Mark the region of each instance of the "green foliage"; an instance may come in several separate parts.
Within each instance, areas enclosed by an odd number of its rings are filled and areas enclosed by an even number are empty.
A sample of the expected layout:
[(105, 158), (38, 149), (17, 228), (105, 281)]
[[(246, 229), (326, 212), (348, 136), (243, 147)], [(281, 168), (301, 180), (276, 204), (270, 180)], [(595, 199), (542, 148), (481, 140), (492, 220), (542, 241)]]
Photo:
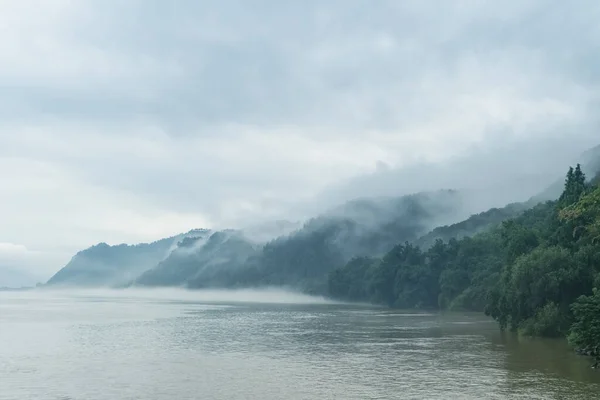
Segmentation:
[(337, 269), (331, 272), (328, 281), (328, 290), (331, 296), (346, 300), (364, 301), (368, 301), (369, 297), (366, 284), (371, 267), (375, 267), (379, 260), (368, 257), (355, 257), (342, 268)]
[(315, 229), (301, 232), (291, 237), (277, 240), (267, 244), (245, 267), (252, 266), (257, 273), (244, 283), (249, 286), (274, 285), (292, 285), (307, 290), (316, 290), (321, 284), (325, 284), (325, 278), (332, 269), (344, 265), (345, 260), (340, 248), (332, 244), (333, 239), (345, 234), (348, 230), (346, 225), (333, 221)]
[(361, 258), (351, 261), (344, 267), (332, 272), (329, 277), (330, 294), (343, 299), (379, 303), (398, 308), (410, 308), (483, 310), (488, 292), (487, 288), (494, 284), (501, 268), (503, 255), (498, 234), (487, 234), (460, 240), (451, 239), (448, 243), (438, 240), (425, 252), (408, 242), (395, 247), (380, 260)]
[(594, 195), (598, 190), (586, 195), (589, 190), (580, 167), (568, 171), (564, 192), (556, 203), (548, 203), (534, 213), (527, 213), (521, 218), (505, 223), (503, 237), (507, 255), (506, 263), (498, 286), (490, 290), (486, 313), (496, 319), (502, 328), (509, 328), (529, 335), (552, 336), (565, 336), (573, 317), (570, 306), (579, 296), (589, 294), (597, 278), (600, 258), (598, 254), (600, 250), (589, 238), (594, 232)]
[(583, 292), (591, 290), (591, 282), (584, 269), (580, 268), (568, 250), (557, 247), (539, 247), (517, 259), (515, 263), (504, 269), (500, 285), (501, 295), (496, 297), (490, 305), (490, 315), (508, 325), (514, 330), (521, 328), (531, 318), (535, 318), (537, 313), (547, 305), (551, 303), (557, 304), (565, 314), (563, 316), (565, 320), (569, 320), (568, 307), (573, 300)]
[[(428, 229), (429, 221), (454, 209), (455, 196), (453, 192), (442, 191), (433, 193), (422, 193), (399, 198), (351, 201), (330, 214), (309, 220), (302, 229), (290, 236), (277, 239), (267, 244), (242, 267), (243, 283), (248, 286), (277, 285), (291, 286), (311, 293), (330, 294), (336, 297), (355, 301), (375, 301), (393, 305), (396, 299), (393, 294), (393, 289), (387, 289), (386, 284), (396, 279), (396, 268), (389, 264), (397, 242), (414, 241)], [(377, 258), (390, 253), (389, 258), (383, 257), (383, 261)], [(377, 268), (370, 268), (377, 263)]]
[(439, 306), (443, 308), (482, 311), (485, 306), (489, 289), (496, 284), (505, 256), (505, 252), (501, 245), (500, 235), (496, 232), (466, 238), (461, 241), (450, 241), (450, 257), (448, 265), (440, 276), (440, 285)]
[[(508, 219), (503, 219), (504, 214), (496, 212), (478, 216), (480, 225), (488, 225), (488, 231), (457, 239), (441, 240), (439, 236), (453, 231), (458, 237), (465, 224), (439, 228), (419, 241), (426, 244), (437, 235), (438, 239), (425, 251), (409, 243), (398, 245), (380, 259), (356, 259), (329, 275), (330, 294), (346, 299), (376, 302), (394, 307), (481, 310), (496, 319), (502, 329), (510, 329), (530, 336), (564, 337), (570, 331), (569, 339), (574, 346), (593, 349), (597, 353), (600, 347), (600, 293), (591, 289), (600, 284), (600, 188), (587, 185), (581, 167), (577, 167), (568, 171), (563, 193), (558, 200), (537, 205)], [(499, 224), (491, 225), (496, 218)]]
[(561, 219), (570, 226), (574, 228), (572, 232), (574, 238), (583, 241), (590, 243), (597, 243), (600, 239), (600, 185), (581, 198), (581, 200), (564, 208), (560, 212)]
[(435, 306), (437, 298), (435, 291), (437, 283), (437, 277), (435, 272), (430, 263), (425, 263), (425, 257), (419, 248), (409, 243), (404, 243), (406, 244), (397, 246), (382, 259), (382, 267), (393, 272), (393, 278), (388, 281), (391, 297), (388, 298), (388, 303), (393, 306), (400, 308), (430, 308)]
[(508, 262), (514, 262), (519, 257), (530, 252), (534, 249), (539, 246), (540, 242), (537, 232), (521, 222), (517, 220), (510, 220), (503, 223), (501, 234), (503, 245), (506, 250), (507, 258)]
[(181, 240), (177, 249), (171, 252), (169, 256), (153, 268), (145, 272), (135, 280), (135, 284), (146, 286), (186, 286), (192, 288), (200, 288), (213, 286), (236, 286), (238, 274), (242, 265), (256, 252), (256, 248), (236, 231), (222, 231), (214, 233), (205, 239), (199, 238)]
[(452, 239), (461, 239), (467, 237), (471, 237), (479, 233), (483, 233), (492, 229), (509, 219), (517, 217), (534, 205), (527, 203), (514, 203), (501, 208), (493, 208), (487, 211), (474, 215), (463, 221), (450, 225), (437, 227), (427, 234), (418, 239), (416, 242), (421, 248), (428, 248), (434, 244), (436, 240), (440, 239), (446, 242)]
[(530, 336), (558, 337), (563, 336), (566, 332), (565, 330), (568, 325), (568, 320), (566, 320), (564, 314), (558, 305), (552, 302), (548, 302), (545, 306), (538, 310), (534, 316), (524, 321), (521, 325), (520, 332), (525, 335)]
[(592, 354), (600, 354), (600, 292), (593, 287), (600, 288), (600, 187), (587, 183), (581, 167), (569, 168), (561, 198), (526, 209), (525, 204), (518, 204), (476, 215), (461, 223), (438, 228), (423, 236), (429, 223), (452, 208), (452, 197), (436, 198), (429, 195), (417, 195), (384, 201), (378, 205), (366, 200), (350, 202), (339, 216), (318, 217), (310, 221), (299, 231), (261, 246), (251, 243), (238, 232), (218, 232), (210, 235), (204, 230), (176, 238), (177, 249), (163, 260), (175, 241), (169, 240), (139, 247), (98, 245), (77, 255), (51, 282), (78, 281), (107, 281), (127, 279), (135, 268), (147, 268), (149, 262), (156, 266), (140, 276), (136, 283), (152, 285), (181, 285), (194, 288), (213, 286), (292, 286), (311, 293), (327, 293), (333, 297), (347, 300), (378, 303), (391, 307), (454, 310), (480, 310), (494, 318), (502, 329), (511, 329), (525, 335), (559, 337), (569, 335), (570, 344)]
[(580, 351), (586, 354), (600, 357), (600, 289), (594, 289), (593, 294), (589, 296), (582, 296), (575, 301), (571, 307), (574, 315), (574, 322), (568, 337), (569, 343)]
[[(331, 293), (337, 297), (367, 301), (372, 294), (369, 290), (380, 290), (362, 283), (362, 279), (370, 282), (371, 276), (366, 276), (367, 266), (360, 268), (360, 275), (355, 272), (355, 264), (368, 257), (377, 257), (387, 253), (400, 241), (413, 241), (425, 232), (433, 219), (454, 209), (456, 193), (445, 191), (430, 193), (422, 193), (398, 198), (364, 199), (349, 202), (325, 215), (309, 220), (301, 229), (287, 236), (281, 237), (261, 246), (250, 243), (240, 231), (216, 232), (203, 244), (191, 239), (185, 239), (179, 242), (176, 250), (153, 268), (140, 275), (134, 284), (160, 286), (184, 286), (192, 288), (227, 287), (285, 286), (313, 294)], [(357, 257), (362, 257), (352, 262), (344, 272), (336, 272), (334, 279), (328, 279), (331, 272)]]
[(563, 192), (558, 201), (561, 208), (576, 203), (582, 196), (586, 189), (585, 176), (581, 169), (581, 165), (577, 163), (577, 166), (575, 170), (571, 167), (568, 172), (565, 182), (565, 187)]

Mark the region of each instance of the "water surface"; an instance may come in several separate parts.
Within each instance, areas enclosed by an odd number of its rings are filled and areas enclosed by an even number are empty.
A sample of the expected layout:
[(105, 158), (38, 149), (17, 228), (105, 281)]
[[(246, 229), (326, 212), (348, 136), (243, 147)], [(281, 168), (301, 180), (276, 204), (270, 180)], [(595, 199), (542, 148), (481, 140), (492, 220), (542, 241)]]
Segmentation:
[(522, 339), (499, 332), (494, 322), (477, 314), (438, 314), (402, 312), (363, 306), (339, 304), (281, 292), (78, 292), (0, 292), (0, 399), (83, 399), (87, 400), (152, 399), (291, 399), (600, 399), (600, 371), (589, 369), (590, 361), (571, 352), (563, 341)]

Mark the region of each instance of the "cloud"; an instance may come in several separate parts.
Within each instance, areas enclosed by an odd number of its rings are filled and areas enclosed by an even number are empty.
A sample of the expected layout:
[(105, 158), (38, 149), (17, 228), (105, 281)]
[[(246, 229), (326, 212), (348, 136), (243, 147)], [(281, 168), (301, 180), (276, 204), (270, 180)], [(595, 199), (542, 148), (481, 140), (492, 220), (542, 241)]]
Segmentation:
[(526, 201), (532, 197), (541, 193), (566, 174), (567, 166), (586, 161), (581, 157), (581, 146), (589, 147), (598, 141), (597, 133), (591, 131), (586, 136), (585, 131), (580, 133), (575, 142), (569, 135), (561, 136), (548, 134), (542, 141), (534, 137), (527, 140), (514, 140), (506, 139), (501, 143), (477, 145), (469, 152), (441, 162), (421, 162), (398, 168), (378, 169), (329, 186), (326, 190), (319, 194), (316, 204), (318, 208), (311, 208), (309, 212), (317, 212), (325, 207), (331, 207), (350, 198), (362, 197), (366, 195), (377, 196), (396, 196), (425, 191), (433, 191), (442, 188), (460, 190), (465, 203), (463, 209), (464, 213), (455, 218), (463, 218), (473, 213), (484, 211), (493, 207), (501, 207), (509, 203)]
[(22, 254), (26, 252), (27, 252), (27, 248), (23, 245), (21, 245), (10, 243), (0, 243), (0, 253), (2, 254), (6, 254), (10, 255), (15, 254)]
[[(509, 182), (495, 202), (522, 196), (524, 183), (510, 180), (525, 168), (532, 172), (527, 182), (539, 183), (553, 174), (559, 163), (547, 162), (549, 153), (565, 161), (594, 142), (597, 126), (600, 30), (600, 5), (594, 1), (570, 2), (514, 1), (443, 2), (439, 3), (351, 0), (280, 2), (228, 0), (217, 2), (138, 0), (125, 2), (113, 0), (18, 0), (0, 2), (0, 193), (2, 197), (0, 241), (25, 244), (28, 249), (64, 255), (99, 241), (112, 243), (150, 240), (198, 227), (238, 226), (272, 218), (300, 218), (320, 207), (358, 195), (395, 193), (437, 185), (461, 185), (450, 171), (476, 171), (477, 180)], [(456, 162), (456, 169), (444, 167)]]
[(55, 265), (65, 260), (66, 255), (55, 249), (49, 252), (37, 251), (31, 251), (24, 245), (12, 243), (0, 242), (0, 287), (7, 286), (11, 287), (28, 286), (32, 286), (39, 282), (47, 280), (55, 271)]

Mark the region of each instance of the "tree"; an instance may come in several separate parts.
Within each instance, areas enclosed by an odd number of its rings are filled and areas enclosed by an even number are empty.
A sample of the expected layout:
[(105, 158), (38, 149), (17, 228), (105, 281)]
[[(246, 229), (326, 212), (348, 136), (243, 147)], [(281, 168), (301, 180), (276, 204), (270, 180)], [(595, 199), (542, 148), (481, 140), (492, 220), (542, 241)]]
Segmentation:
[[(523, 327), (527, 323), (531, 323), (530, 319), (535, 317), (539, 310), (552, 301), (560, 306), (568, 306), (570, 298), (569, 294), (573, 289), (574, 279), (571, 273), (573, 265), (569, 252), (558, 247), (538, 248), (530, 253), (522, 256), (512, 265), (504, 271), (503, 278), (504, 299), (502, 299), (503, 305), (500, 309), (509, 314), (503, 317), (510, 325), (511, 329), (516, 330)], [(557, 331), (563, 332), (565, 326), (556, 327)]]
[(574, 170), (571, 166), (569, 169), (565, 182), (565, 187), (563, 192), (559, 200), (559, 204), (561, 208), (576, 203), (580, 198), (585, 191), (586, 190), (585, 175), (582, 171), (579, 163)]
[(367, 299), (393, 307), (483, 310), (497, 321), (502, 329), (508, 328), (526, 335), (564, 337), (570, 332), (569, 339), (573, 345), (600, 355), (600, 293), (592, 289), (600, 286), (600, 187), (587, 185), (581, 167), (569, 168), (560, 200), (540, 204), (488, 231), (460, 239), (437, 240), (425, 251), (407, 242), (396, 246), (379, 260), (356, 259), (331, 275), (330, 290), (342, 296)]
[(509, 262), (513, 262), (520, 256), (528, 253), (540, 245), (540, 241), (535, 231), (525, 226), (517, 220), (512, 219), (502, 223), (501, 237), (503, 241), (503, 245), (506, 251)]
[(329, 294), (337, 298), (353, 301), (370, 301), (367, 285), (368, 274), (371, 266), (376, 266), (380, 260), (369, 257), (356, 257), (351, 260), (342, 268), (337, 269), (331, 272), (328, 281)]
[(573, 236), (577, 239), (590, 243), (598, 243), (600, 240), (600, 185), (593, 190), (581, 198), (578, 202), (568, 206), (561, 210), (559, 215), (562, 221), (573, 226)]
[(574, 322), (571, 328), (568, 338), (570, 344), (581, 352), (588, 355), (595, 356), (597, 361), (600, 359), (600, 290), (594, 289), (593, 294), (589, 296), (581, 296), (573, 304), (571, 308), (574, 316)]

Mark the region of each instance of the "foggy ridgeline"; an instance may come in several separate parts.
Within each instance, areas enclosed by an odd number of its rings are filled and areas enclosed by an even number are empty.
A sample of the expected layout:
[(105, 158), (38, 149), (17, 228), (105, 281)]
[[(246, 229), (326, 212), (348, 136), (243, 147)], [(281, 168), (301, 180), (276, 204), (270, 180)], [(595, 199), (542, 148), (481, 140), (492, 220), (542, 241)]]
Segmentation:
[(568, 337), (572, 344), (587, 354), (600, 355), (600, 288), (600, 246), (600, 146), (589, 151), (583, 169), (593, 178), (588, 181), (579, 165), (568, 170), (566, 179), (527, 201), (485, 211), (458, 222), (451, 220), (464, 213), (462, 193), (450, 190), (422, 193), (396, 198), (367, 198), (351, 201), (309, 221), (299, 228), (280, 221), (279, 228), (289, 231), (275, 239), (265, 243), (240, 230), (215, 231), (200, 229), (149, 244), (112, 246), (100, 244), (80, 252), (48, 282), (48, 286), (68, 285), (85, 286), (173, 286), (189, 288), (236, 288), (280, 286), (343, 300), (367, 302), (400, 308), (410, 308), (481, 311), (497, 320), (501, 327), (530, 335)]

